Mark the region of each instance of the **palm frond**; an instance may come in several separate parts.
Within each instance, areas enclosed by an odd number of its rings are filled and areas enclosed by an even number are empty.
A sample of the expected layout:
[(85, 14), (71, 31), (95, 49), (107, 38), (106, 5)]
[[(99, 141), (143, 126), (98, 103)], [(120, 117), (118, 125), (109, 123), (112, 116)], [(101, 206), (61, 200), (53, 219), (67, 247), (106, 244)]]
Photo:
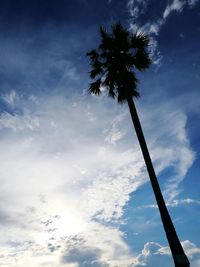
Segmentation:
[(145, 33), (138, 32), (134, 34), (135, 35), (131, 37), (131, 42), (130, 44), (132, 48), (139, 48), (137, 49), (147, 48), (149, 44), (149, 38), (147, 34)]
[(97, 79), (95, 82), (91, 83), (90, 82), (89, 93), (91, 94), (100, 95), (101, 91), (100, 89), (101, 83), (101, 79)]
[(97, 51), (94, 49), (92, 50), (86, 54), (86, 55), (90, 57), (92, 61), (93, 60), (98, 59), (99, 55)]
[(89, 72), (90, 74), (90, 78), (92, 79), (97, 78), (95, 77), (103, 73), (103, 64), (96, 58), (91, 58), (90, 60), (90, 64), (92, 68), (93, 69)]
[(114, 99), (116, 95), (115, 90), (114, 92), (114, 87), (112, 87), (110, 86), (108, 91), (108, 95), (112, 98)]
[(143, 71), (149, 67), (151, 63), (151, 60), (147, 52), (143, 49), (139, 49), (136, 53), (134, 57), (134, 64), (137, 69), (141, 71)]
[(102, 38), (104, 38), (108, 37), (108, 35), (105, 28), (102, 26), (100, 26), (99, 30)]
[(93, 79), (102, 74), (102, 70), (99, 68), (100, 69), (96, 68), (94, 70), (93, 68), (90, 72), (90, 78)]
[(117, 96), (118, 103), (124, 103), (125, 102), (127, 98), (127, 94), (126, 94), (124, 86), (122, 85), (123, 86), (118, 86), (118, 98)]
[(105, 77), (105, 80), (103, 81), (103, 85), (106, 87), (114, 88), (115, 84), (116, 84), (117, 78), (114, 72), (112, 71), (110, 71), (110, 73), (109, 71)]
[(136, 98), (140, 96), (137, 87), (138, 81), (134, 73), (129, 71), (125, 71), (122, 76), (121, 75), (118, 81), (117, 89), (118, 93), (118, 102), (122, 103), (128, 99), (126, 98), (130, 96), (132, 97), (136, 97)]
[(113, 25), (112, 26), (112, 31), (114, 36), (116, 37), (123, 32), (124, 32), (124, 30), (120, 22), (118, 22)]
[(101, 39), (102, 39), (100, 46), (99, 44), (99, 49), (103, 50), (104, 51), (108, 50), (112, 50), (113, 44), (113, 40), (112, 35), (111, 37), (101, 25), (100, 30)]
[(128, 31), (125, 30), (120, 23), (117, 23), (112, 26), (112, 31), (114, 38), (114, 40), (115, 48), (119, 50), (118, 51), (123, 53), (129, 49), (129, 43), (128, 38), (129, 40), (129, 35)]
[(131, 96), (132, 97), (139, 98), (140, 96), (140, 95), (136, 87), (134, 88), (121, 86), (119, 87), (118, 88), (118, 101), (119, 103), (123, 103), (127, 101), (127, 97)]
[(93, 69), (101, 69), (102, 67), (102, 63), (97, 59), (93, 60), (90, 61), (90, 65), (91, 65)]

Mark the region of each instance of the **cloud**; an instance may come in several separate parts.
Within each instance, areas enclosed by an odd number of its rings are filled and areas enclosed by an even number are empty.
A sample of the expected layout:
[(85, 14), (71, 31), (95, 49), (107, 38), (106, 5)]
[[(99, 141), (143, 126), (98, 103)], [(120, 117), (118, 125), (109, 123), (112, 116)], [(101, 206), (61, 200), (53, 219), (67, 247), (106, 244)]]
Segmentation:
[[(4, 249), (3, 251), (5, 266), (21, 266), (25, 264), (40, 266), (45, 262), (51, 260), (51, 253), (62, 255), (60, 247), (65, 247), (65, 237), (73, 236), (82, 233), (90, 248), (100, 250), (104, 262), (108, 257), (113, 261), (117, 256), (117, 249), (124, 251), (119, 260), (121, 264), (130, 257), (129, 250), (123, 239), (121, 232), (116, 228), (103, 227), (103, 221), (112, 222), (121, 218), (124, 206), (129, 199), (129, 193), (136, 189), (144, 182), (143, 177), (139, 177), (140, 171), (140, 164), (133, 164), (138, 152), (125, 151), (120, 153), (105, 141), (108, 132), (104, 132), (105, 127), (109, 128), (113, 119), (105, 116), (106, 108), (103, 113), (102, 104), (98, 104), (95, 99), (85, 101), (84, 98), (74, 97), (67, 100), (62, 96), (39, 98), (35, 97), (20, 99), (21, 109), (11, 114), (7, 112), (2, 113), (0, 118), (1, 134), (0, 147), (3, 152), (0, 156), (3, 164), (0, 173), (1, 185), (1, 210), (2, 218), (0, 223), (7, 233), (1, 240)], [(14, 248), (6, 245), (9, 240), (16, 240), (21, 244)], [(55, 256), (51, 264), (58, 264), (60, 258)], [(35, 256), (32, 264), (30, 264), (32, 252)], [(90, 120), (98, 114), (99, 120)], [(44, 252), (38, 256), (37, 250)], [(31, 246), (24, 245), (31, 242)], [(9, 226), (13, 229), (8, 231)]]
[[(147, 267), (161, 266), (165, 267), (169, 266), (173, 266), (172, 258), (170, 252), (169, 247), (165, 247), (160, 245), (160, 244), (153, 242), (147, 242), (144, 246), (144, 247), (140, 254), (137, 256), (133, 266), (136, 267), (149, 266)], [(200, 256), (200, 248), (188, 240), (186, 240), (182, 242), (181, 243), (185, 252), (189, 259), (191, 266), (195, 266), (196, 267), (199, 262)]]
[(109, 266), (113, 267), (117, 265), (118, 266), (129, 266), (132, 262), (133, 257), (130, 252), (129, 248), (123, 240), (123, 233), (121, 233), (115, 228), (102, 225), (95, 222), (90, 222), (90, 231), (83, 233), (75, 238), (75, 240), (68, 238), (66, 244), (66, 252), (63, 256), (62, 261), (68, 264), (73, 262), (80, 266), (83, 264), (86, 266)]
[(18, 96), (15, 90), (12, 90), (8, 93), (3, 95), (2, 97), (5, 102), (12, 107), (14, 106), (16, 99), (17, 97), (18, 99)]
[(188, 8), (193, 8), (198, 2), (200, 0), (174, 0), (169, 4), (167, 5), (163, 13), (163, 19), (166, 20), (169, 15), (173, 12), (175, 11), (179, 13), (182, 12), (182, 11), (187, 4), (190, 7)]
[(200, 0), (188, 0), (188, 3), (191, 8), (195, 6), (198, 2)]
[(129, 0), (127, 3), (127, 7), (129, 10), (131, 17), (134, 21), (136, 21), (140, 15), (144, 13), (148, 5), (149, 1), (150, 0)]
[(153, 34), (158, 35), (158, 34), (161, 29), (161, 28), (166, 22), (168, 18), (171, 13), (176, 12), (182, 12), (185, 7), (187, 6), (191, 8), (195, 6), (199, 1), (200, 0), (173, 0), (168, 4), (166, 6), (164, 10), (161, 14), (159, 18), (158, 16), (154, 21), (147, 21), (141, 25), (140, 21), (140, 17), (145, 11), (147, 7), (151, 8), (151, 1), (136, 0), (131, 0), (127, 2), (127, 7), (129, 11), (130, 15), (133, 19), (133, 21), (131, 21), (131, 28), (133, 29), (134, 27), (141, 30), (146, 31), (151, 34)]
[(126, 133), (121, 129), (123, 129), (122, 124), (123, 126), (123, 120), (126, 115), (126, 113), (120, 115), (114, 119), (111, 125), (111, 129), (107, 130), (105, 130), (105, 133), (108, 133), (106, 137), (105, 136), (105, 140), (107, 143), (114, 144), (118, 141), (123, 138)]
[[(0, 242), (0, 252), (1, 262), (7, 267), (19, 267), (23, 266), (38, 267), (42, 266), (55, 267), (65, 265), (70, 267), (81, 266), (81, 258), (87, 265), (108, 266), (131, 266), (135, 256), (126, 242), (125, 235), (120, 229), (125, 209), (132, 194), (149, 181), (136, 137), (126, 107), (117, 106), (108, 100), (77, 95), (69, 96), (71, 88), (75, 91), (75, 87), (83, 86), (80, 73), (69, 60), (75, 54), (78, 67), (83, 60), (82, 56), (84, 48), (83, 41), (92, 44), (91, 40), (94, 36), (79, 31), (78, 39), (71, 35), (71, 24), (68, 31), (61, 26), (52, 29), (53, 25), (44, 26), (34, 37), (32, 31), (21, 31), (25, 35), (17, 39), (8, 37), (1, 40), (2, 55), (1, 60), (2, 80), (7, 79), (8, 85), (3, 84), (2, 100), (6, 107), (0, 117), (0, 159), (1, 163), (0, 178), (1, 187), (0, 192), (0, 223), (2, 231)], [(176, 194), (179, 193), (179, 185), (188, 169), (191, 165), (193, 152), (187, 139), (186, 126), (186, 115), (182, 110), (178, 112), (176, 105), (164, 105), (161, 112), (162, 104), (140, 109), (149, 144), (158, 174), (168, 168), (172, 168), (174, 173), (179, 175), (180, 179), (171, 183), (176, 185)], [(171, 116), (175, 118), (171, 122), (177, 125), (177, 132), (171, 131), (171, 125), (166, 123)], [(159, 34), (159, 28), (156, 23), (149, 26), (153, 35)], [(132, 14), (137, 17), (144, 13), (141, 9)], [(145, 8), (146, 1), (134, 1)], [(158, 112), (149, 117), (149, 108)], [(178, 144), (178, 152), (173, 151), (174, 144)], [(29, 96), (16, 90), (31, 92)], [(157, 44), (152, 38), (152, 47), (156, 48)], [(51, 90), (57, 84), (56, 94)], [(190, 155), (188, 163), (184, 161), (187, 155)], [(161, 134), (156, 133), (158, 128), (162, 128)], [(64, 87), (66, 93), (60, 93)], [(67, 38), (63, 38), (62, 30)], [(7, 91), (9, 85), (12, 90)]]
[[(124, 239), (124, 235), (119, 229), (125, 207), (133, 193), (145, 183), (149, 181), (136, 137), (133, 137), (133, 127), (126, 106), (120, 106), (108, 99), (101, 98), (72, 95), (67, 97), (63, 94), (45, 96), (22, 95), (16, 94), (12, 113), (2, 112), (0, 119), (1, 132), (0, 147), (2, 152), (0, 156), (1, 166), (0, 174), (1, 190), (1, 218), (0, 223), (5, 234), (1, 236), (2, 252), (5, 266), (59, 266), (61, 260), (68, 261), (69, 266), (80, 266), (79, 257), (91, 257), (91, 264), (98, 266), (129, 266), (134, 258)], [(183, 166), (184, 158), (178, 151), (184, 148), (188, 154), (192, 154), (187, 138), (185, 126), (185, 115), (174, 107), (161, 103), (162, 109), (147, 106), (142, 109), (141, 117), (158, 174), (167, 167), (173, 166), (175, 172), (179, 173)], [(190, 167), (189, 163), (185, 168), (181, 175), (185, 175), (186, 168)], [(174, 143), (179, 148), (174, 153)], [(153, 111), (151, 117), (148, 112), (149, 108)], [(177, 130), (173, 130), (173, 124), (177, 125)], [(162, 131), (156, 131), (160, 124)], [(172, 124), (165, 123), (170, 120)], [(182, 176), (177, 185), (183, 178)]]
[(26, 114), (26, 113), (21, 116), (16, 116), (14, 113), (14, 115), (7, 112), (6, 112), (2, 114), (0, 118), (0, 130), (3, 129), (11, 129), (14, 131), (22, 131), (26, 129), (35, 130), (39, 127), (39, 120), (37, 117), (33, 117), (29, 114)]
[(168, 253), (162, 251), (162, 247), (160, 244), (153, 242), (149, 242), (145, 244), (143, 249), (139, 255), (137, 256), (135, 261), (133, 265), (135, 267), (140, 267), (145, 266), (152, 267), (157, 265), (160, 266), (162, 265), (164, 267), (170, 266), (172, 262), (168, 255)]
[(163, 18), (165, 19), (169, 16), (171, 12), (175, 11), (180, 12), (182, 11), (184, 6), (186, 3), (185, 1), (181, 0), (173, 0), (171, 4), (167, 5), (165, 9), (163, 14)]
[[(176, 109), (172, 108), (173, 103), (167, 102), (169, 103), (160, 102), (157, 106), (155, 102), (153, 106), (146, 106), (144, 111), (145, 117), (143, 121), (142, 120), (143, 127), (150, 128), (151, 122), (154, 121), (154, 131), (148, 131), (146, 137), (150, 144), (149, 148), (151, 152), (151, 155), (155, 165), (157, 173), (158, 175), (163, 169), (167, 168), (167, 166), (174, 170), (171, 177), (165, 184), (164, 194), (166, 199), (170, 201), (176, 197), (180, 193), (179, 185), (182, 181), (187, 173), (188, 170), (192, 165), (195, 159), (195, 153), (191, 149), (189, 140), (187, 136), (186, 127), (187, 117), (184, 111), (180, 109)], [(149, 109), (152, 112), (148, 112)], [(166, 109), (168, 112), (166, 113)]]
[(99, 251), (96, 249), (84, 247), (80, 247), (82, 248), (72, 248), (68, 253), (68, 254), (63, 257), (63, 262), (70, 263), (77, 263), (78, 265), (79, 266), (88, 267), (92, 266), (97, 267), (109, 266), (106, 264), (98, 263), (98, 260), (100, 256), (101, 251)]
[(166, 6), (163, 12), (158, 16), (154, 19), (148, 20), (141, 23), (141, 17), (143, 13), (145, 13), (148, 5), (149, 9), (154, 6), (154, 5), (153, 1), (151, 6), (151, 1), (135, 0), (129, 0), (127, 3), (127, 8), (130, 14), (131, 19), (130, 20), (130, 30), (134, 32), (138, 30), (149, 33), (151, 46), (150, 47), (150, 52), (152, 59), (152, 60), (156, 67), (156, 70), (160, 67), (163, 56), (161, 54), (158, 48), (157, 37), (159, 34), (163, 26), (166, 22), (171, 14), (175, 12), (181, 13), (185, 7), (193, 8), (199, 1), (197, 0), (173, 0), (168, 4)]
[[(185, 198), (187, 199), (174, 199), (170, 202), (166, 202), (166, 205), (169, 207), (178, 207), (180, 205), (200, 205), (200, 201), (199, 200), (195, 200), (190, 198)], [(152, 204), (150, 205), (146, 205), (144, 208), (157, 208), (157, 205)], [(144, 207), (140, 207), (142, 208)]]

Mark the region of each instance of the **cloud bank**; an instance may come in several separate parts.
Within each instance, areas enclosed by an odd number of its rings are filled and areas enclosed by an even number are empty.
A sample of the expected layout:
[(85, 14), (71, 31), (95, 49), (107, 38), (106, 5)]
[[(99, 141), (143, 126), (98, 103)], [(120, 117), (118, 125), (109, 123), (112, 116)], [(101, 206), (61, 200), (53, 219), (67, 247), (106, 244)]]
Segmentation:
[[(4, 111), (0, 118), (0, 127), (1, 133), (0, 146), (2, 152), (0, 156), (1, 164), (0, 178), (1, 182), (1, 210), (0, 221), (4, 235), (1, 235), (1, 254), (5, 266), (58, 266), (66, 264), (72, 266), (131, 266), (135, 259), (124, 239), (124, 233), (118, 228), (122, 221), (124, 209), (132, 193), (149, 180), (136, 138), (133, 134), (133, 129), (129, 114), (125, 106), (118, 106), (110, 100), (93, 97), (56, 95), (46, 96), (21, 95), (14, 91), (2, 96), (11, 111)], [(186, 117), (183, 111), (177, 111), (175, 107), (162, 103), (162, 113), (158, 106), (150, 109), (155, 111), (149, 116), (147, 105), (141, 112), (141, 117), (158, 174), (168, 167), (172, 168), (176, 178), (172, 178), (167, 181), (168, 190), (167, 194), (173, 199), (179, 192), (179, 185), (194, 160), (194, 154), (190, 147), (185, 128)], [(176, 123), (176, 131), (171, 127)], [(156, 132), (158, 125), (162, 130)], [(175, 142), (177, 149), (173, 151)]]

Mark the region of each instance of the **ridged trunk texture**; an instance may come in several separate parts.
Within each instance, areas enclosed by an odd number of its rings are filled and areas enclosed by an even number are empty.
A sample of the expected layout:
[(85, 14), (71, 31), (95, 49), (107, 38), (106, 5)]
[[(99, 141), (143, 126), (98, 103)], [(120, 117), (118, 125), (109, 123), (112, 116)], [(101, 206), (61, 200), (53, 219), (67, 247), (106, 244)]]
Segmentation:
[(167, 209), (160, 187), (158, 183), (154, 169), (149, 152), (147, 146), (141, 126), (134, 102), (133, 101), (132, 97), (127, 97), (127, 100), (131, 115), (134, 126), (138, 139), (142, 152), (147, 169), (150, 179), (151, 183), (157, 203), (163, 225), (169, 245), (173, 258), (175, 266), (176, 267), (188, 267), (191, 265), (190, 264), (186, 255), (185, 254), (178, 237)]

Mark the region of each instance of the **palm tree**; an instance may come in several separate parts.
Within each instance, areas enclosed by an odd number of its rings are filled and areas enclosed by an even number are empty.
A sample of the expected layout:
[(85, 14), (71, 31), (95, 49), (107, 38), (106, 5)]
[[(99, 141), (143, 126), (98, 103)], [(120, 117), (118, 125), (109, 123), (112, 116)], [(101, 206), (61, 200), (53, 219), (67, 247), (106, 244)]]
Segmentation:
[(89, 92), (93, 94), (100, 95), (102, 87), (107, 88), (109, 97), (117, 98), (119, 103), (123, 103), (127, 101), (132, 119), (142, 152), (155, 196), (163, 225), (173, 257), (174, 262), (176, 267), (189, 267), (189, 262), (185, 254), (178, 237), (169, 214), (157, 180), (151, 159), (143, 133), (135, 105), (133, 101), (133, 97), (138, 98), (139, 94), (137, 87), (138, 81), (135, 75), (135, 70), (144, 71), (150, 66), (151, 62), (148, 52), (149, 40), (148, 35), (137, 31), (133, 36), (126, 30), (122, 26), (119, 22), (112, 26), (112, 33), (108, 34), (104, 28), (100, 27), (101, 42), (97, 49), (92, 50), (86, 55), (90, 57), (90, 62), (92, 69), (90, 73), (90, 78), (96, 80), (90, 84)]

